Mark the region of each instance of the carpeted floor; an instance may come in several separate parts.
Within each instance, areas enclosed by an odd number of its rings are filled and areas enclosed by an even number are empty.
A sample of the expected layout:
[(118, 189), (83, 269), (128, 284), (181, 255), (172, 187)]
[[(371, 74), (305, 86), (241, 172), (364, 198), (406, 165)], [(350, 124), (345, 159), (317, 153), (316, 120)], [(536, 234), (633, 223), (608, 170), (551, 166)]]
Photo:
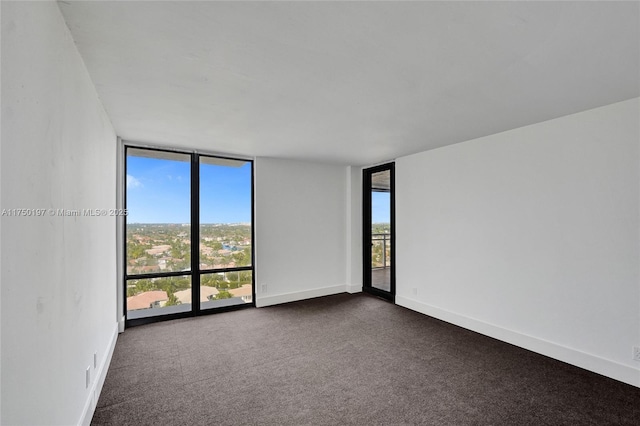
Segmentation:
[(102, 425), (431, 425), (640, 425), (640, 389), (598, 375), (448, 324), (364, 294), (342, 294), (265, 308), (251, 309), (131, 328), (119, 336), (112, 361), (92, 424)]

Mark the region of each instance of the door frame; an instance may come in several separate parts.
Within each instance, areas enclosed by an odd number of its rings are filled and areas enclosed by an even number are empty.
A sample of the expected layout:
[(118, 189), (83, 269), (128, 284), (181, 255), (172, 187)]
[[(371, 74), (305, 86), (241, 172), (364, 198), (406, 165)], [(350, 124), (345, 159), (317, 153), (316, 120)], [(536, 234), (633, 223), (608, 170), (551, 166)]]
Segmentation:
[[(363, 292), (371, 294), (385, 299), (395, 303), (396, 285), (396, 280), (395, 267), (396, 263), (395, 206), (395, 163), (391, 162), (380, 165), (363, 169), (363, 182), (362, 191), (363, 199), (362, 203), (363, 245)], [(371, 250), (372, 226), (372, 205), (371, 201), (372, 183), (372, 174), (388, 170), (390, 174), (390, 226), (391, 234), (390, 247), (391, 251), (390, 256), (390, 291), (385, 291), (372, 286)]]

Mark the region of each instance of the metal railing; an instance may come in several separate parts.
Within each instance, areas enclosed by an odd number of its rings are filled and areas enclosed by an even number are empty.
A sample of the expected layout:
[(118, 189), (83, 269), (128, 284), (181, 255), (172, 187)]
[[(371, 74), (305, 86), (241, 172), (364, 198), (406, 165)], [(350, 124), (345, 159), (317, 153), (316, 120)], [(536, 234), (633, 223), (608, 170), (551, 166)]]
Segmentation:
[[(372, 269), (385, 269), (389, 267), (391, 262), (390, 258), (390, 254), (387, 250), (388, 246), (390, 249), (391, 234), (383, 233), (371, 234), (372, 255), (371, 260), (372, 264), (371, 265)], [(382, 266), (381, 266), (375, 262), (373, 251), (373, 247), (377, 245), (382, 245), (382, 250), (381, 254), (382, 260)]]

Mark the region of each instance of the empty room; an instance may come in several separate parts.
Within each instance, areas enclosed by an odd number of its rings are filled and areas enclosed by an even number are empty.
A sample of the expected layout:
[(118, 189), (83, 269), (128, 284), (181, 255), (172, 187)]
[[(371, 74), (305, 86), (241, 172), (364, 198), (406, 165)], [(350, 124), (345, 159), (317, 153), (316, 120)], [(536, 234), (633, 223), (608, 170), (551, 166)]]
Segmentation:
[(1, 37), (0, 268), (0, 425), (640, 425), (640, 1), (5, 1), (0, 2)]

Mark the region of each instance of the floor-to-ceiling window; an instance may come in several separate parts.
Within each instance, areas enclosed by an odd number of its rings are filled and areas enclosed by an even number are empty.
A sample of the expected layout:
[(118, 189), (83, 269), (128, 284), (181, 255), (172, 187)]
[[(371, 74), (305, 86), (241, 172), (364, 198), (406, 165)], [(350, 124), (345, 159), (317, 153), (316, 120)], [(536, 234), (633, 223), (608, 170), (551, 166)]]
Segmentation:
[(125, 240), (125, 308), (127, 324), (132, 325), (162, 318), (194, 315), (202, 312), (254, 305), (253, 264), (253, 175), (252, 161), (197, 154), (126, 146), (126, 176), (125, 205), (127, 210)]
[(252, 163), (248, 161), (199, 156), (199, 163), (199, 257), (201, 310), (253, 302), (252, 205), (251, 189), (252, 185)]
[(394, 301), (395, 297), (395, 240), (394, 229), (395, 225), (394, 186), (394, 162), (363, 170), (363, 290), (381, 297)]

